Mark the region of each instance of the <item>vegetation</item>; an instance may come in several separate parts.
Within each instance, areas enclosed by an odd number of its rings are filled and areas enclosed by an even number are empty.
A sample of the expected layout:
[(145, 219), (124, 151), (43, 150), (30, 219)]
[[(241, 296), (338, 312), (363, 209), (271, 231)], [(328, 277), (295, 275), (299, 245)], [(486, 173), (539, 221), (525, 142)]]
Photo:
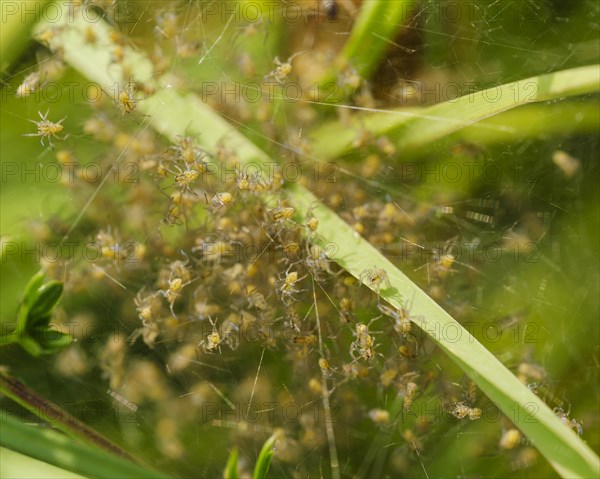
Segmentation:
[[(493, 1), (476, 7), (468, 2), (275, 2), (241, 0), (226, 2), (85, 2), (52, 18), (40, 1), (30, 51), (5, 77), (2, 117), (3, 223), (2, 352), (3, 446), (88, 477), (245, 477), (398, 477), (596, 477), (600, 473), (598, 395), (598, 153), (600, 64), (594, 34), (580, 25), (598, 23), (598, 10), (582, 1), (566, 8), (547, 2), (532, 15), (509, 2), (492, 16)], [(68, 436), (28, 425), (32, 421), (50, 423)]]

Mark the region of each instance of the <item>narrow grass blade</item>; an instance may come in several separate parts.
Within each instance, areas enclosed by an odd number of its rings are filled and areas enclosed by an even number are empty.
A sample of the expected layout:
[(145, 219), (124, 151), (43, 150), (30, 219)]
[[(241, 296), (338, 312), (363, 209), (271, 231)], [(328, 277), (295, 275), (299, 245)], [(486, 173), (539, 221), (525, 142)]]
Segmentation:
[(313, 214), (319, 219), (320, 241), (323, 247), (335, 241), (338, 250), (332, 259), (358, 279), (366, 268), (383, 268), (388, 274), (392, 288), (380, 291), (381, 297), (398, 309), (403, 308), (405, 298), (412, 298), (411, 319), (433, 339), (451, 358), (528, 438), (563, 478), (577, 477), (581, 478), (596, 477), (600, 474), (600, 459), (572, 430), (565, 426), (546, 404), (523, 384), (496, 358), (465, 329), (377, 250), (331, 210), (319, 203), (318, 199), (304, 189), (294, 185), (289, 191), (292, 200), (302, 216), (312, 207)]
[(272, 434), (265, 442), (259, 454), (253, 473), (253, 479), (265, 479), (270, 466), (271, 461), (274, 454), (274, 445), (276, 441), (276, 436)]
[[(314, 214), (320, 221), (318, 242), (338, 244), (339, 250), (332, 259), (358, 279), (365, 268), (382, 267), (389, 276), (391, 288), (381, 291), (381, 297), (397, 308), (403, 307), (403, 299), (414, 297), (412, 308), (413, 319), (473, 380), (490, 399), (521, 429), (562, 477), (598, 477), (600, 470), (599, 459), (587, 445), (555, 416), (545, 403), (527, 388), (468, 332), (379, 252), (333, 212), (321, 204), (313, 194), (298, 184), (287, 186), (287, 192), (300, 217), (304, 217), (309, 208), (313, 208)], [(235, 149), (241, 163), (253, 162), (258, 166), (266, 166), (272, 160), (218, 115), (207, 107), (194, 94), (182, 94), (169, 89), (160, 89), (157, 93), (140, 103), (139, 110), (147, 116), (148, 124), (168, 137), (185, 134), (196, 137), (208, 149), (214, 148), (220, 140), (227, 140), (227, 146)], [(56, 45), (62, 48), (67, 62), (104, 88), (117, 80), (107, 74), (110, 59), (105, 51), (97, 47), (83, 45), (83, 30), (88, 24), (79, 19), (55, 39)], [(414, 131), (416, 123), (434, 132), (427, 132), (428, 141), (486, 117), (516, 106), (513, 100), (491, 105), (480, 101), (474, 109), (464, 100), (460, 115), (453, 114), (451, 107), (440, 105), (429, 109), (428, 122), (422, 114), (413, 117), (410, 128)], [(520, 104), (597, 90), (598, 67), (575, 69), (534, 78), (534, 83), (540, 87), (535, 100), (522, 101)], [(150, 79), (151, 66), (141, 53), (132, 53), (128, 63), (134, 72), (140, 72), (141, 80)], [(398, 115), (389, 114), (371, 119), (367, 126), (377, 125), (382, 132), (388, 132), (398, 127)], [(88, 25), (98, 31), (98, 38), (106, 37), (108, 27), (100, 22)], [(510, 85), (515, 85), (518, 91), (525, 91), (526, 81), (505, 86), (511, 92)], [(337, 143), (335, 131), (328, 141)], [(123, 75), (112, 68), (113, 75)]]
[(240, 479), (237, 471), (238, 461), (238, 451), (235, 447), (231, 452), (228, 459), (223, 475), (223, 479)]
[[(333, 62), (333, 67), (319, 83), (324, 84), (336, 81), (338, 73), (346, 68), (353, 68), (361, 78), (369, 78), (374, 72), (383, 58), (387, 49), (391, 46), (396, 35), (404, 22), (409, 16), (411, 9), (415, 7), (415, 3), (403, 0), (388, 1), (384, 0), (364, 0), (351, 32), (341, 51)], [(340, 98), (338, 94), (335, 98), (338, 102)]]
[(0, 422), (2, 433), (0, 437), (0, 444), (4, 447), (43, 461), (66, 470), (92, 478), (107, 479), (120, 478), (153, 479), (169, 477), (156, 471), (147, 470), (122, 458), (107, 453), (99, 449), (93, 448), (76, 441), (53, 430), (24, 424), (11, 415), (4, 414)]
[[(505, 112), (482, 121), (453, 134), (462, 141), (473, 143), (480, 146), (520, 141), (531, 138), (541, 138), (556, 135), (571, 135), (597, 133), (600, 129), (600, 108), (596, 99), (584, 101), (567, 101), (550, 104), (533, 104)], [(511, 125), (516, 131), (503, 131), (499, 130), (493, 127), (503, 125)], [(489, 125), (491, 128), (482, 128), (481, 125)]]
[(333, 160), (354, 149), (353, 144), (359, 130), (364, 129), (374, 136), (387, 135), (395, 144), (404, 157), (409, 152), (426, 146), (432, 142), (467, 127), (486, 130), (507, 135), (519, 132), (515, 124), (476, 123), (485, 119), (520, 106), (532, 103), (562, 99), (572, 96), (600, 91), (600, 65), (590, 65), (537, 76), (468, 94), (456, 99), (419, 109), (410, 109), (400, 108), (387, 111), (381, 111), (354, 118), (349, 125), (336, 121), (324, 124), (310, 134), (313, 151), (313, 155), (323, 161)]
[(74, 473), (47, 463), (22, 454), (4, 447), (0, 447), (0, 477), (20, 478), (33, 477), (37, 479), (85, 479), (79, 474)]

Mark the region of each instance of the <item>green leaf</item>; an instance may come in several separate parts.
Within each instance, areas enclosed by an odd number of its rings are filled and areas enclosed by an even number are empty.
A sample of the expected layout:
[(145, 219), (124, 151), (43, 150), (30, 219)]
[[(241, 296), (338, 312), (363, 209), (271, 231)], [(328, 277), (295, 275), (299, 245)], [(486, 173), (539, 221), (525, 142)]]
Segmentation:
[(23, 301), (27, 306), (31, 307), (36, 299), (38, 294), (38, 290), (42, 285), (46, 274), (42, 271), (38, 271), (30, 280), (26, 286)]
[[(363, 2), (350, 34), (342, 49), (334, 61), (331, 68), (321, 80), (320, 84), (327, 84), (331, 82), (336, 82), (340, 71), (349, 67), (354, 68), (359, 76), (368, 79), (375, 71), (379, 64), (383, 60), (386, 50), (392, 46), (400, 25), (407, 21), (416, 3), (404, 0), (384, 1), (367, 0)], [(339, 101), (342, 95), (335, 95), (335, 100)]]
[(253, 473), (253, 479), (265, 479), (270, 466), (271, 461), (274, 454), (274, 445), (277, 439), (276, 435), (274, 434), (265, 441), (265, 442), (259, 454)]
[(239, 479), (237, 468), (238, 464), (238, 452), (237, 448), (233, 448), (229, 456), (223, 475), (223, 479)]
[(32, 356), (37, 357), (42, 354), (42, 348), (37, 341), (25, 334), (21, 334), (18, 342), (25, 351)]
[(45, 274), (41, 271), (32, 276), (25, 289), (24, 300), (20, 306), (17, 316), (17, 324), (13, 331), (7, 334), (3, 334), (0, 340), (0, 345), (18, 343), (31, 355), (36, 357), (43, 354), (53, 354), (71, 344), (72, 338), (66, 334), (49, 328), (52, 313), (63, 292), (63, 284), (58, 281), (53, 281), (43, 284)]
[(24, 455), (12, 450), (0, 446), (0, 457), (2, 457), (2, 470), (6, 477), (35, 477), (38, 479), (52, 479), (56, 478), (65, 479), (85, 479), (84, 477), (66, 470)]
[(53, 354), (67, 347), (73, 343), (73, 339), (70, 335), (51, 329), (46, 329), (41, 332), (41, 339), (38, 343), (40, 347), (40, 354)]
[[(26, 48), (31, 40), (31, 30), (35, 21), (45, 16), (35, 12), (41, 12), (45, 5), (50, 0), (25, 0), (17, 4), (11, 4), (17, 7), (13, 9), (5, 3), (2, 12), (2, 27), (0, 30), (0, 58), (2, 62), (0, 65), (0, 69), (3, 75), (13, 62), (17, 60), (19, 56)], [(25, 12), (34, 13), (25, 15)]]
[[(43, 324), (43, 320), (50, 315), (53, 309), (56, 305), (62, 294), (63, 290), (63, 286), (61, 282), (55, 281), (50, 281), (37, 290), (37, 296), (29, 309), (28, 316), (28, 322), (33, 328)], [(49, 324), (47, 321), (45, 325)]]
[(0, 438), (0, 444), (7, 448), (67, 470), (92, 478), (108, 479), (117, 478), (131, 478), (142, 479), (167, 478), (168, 476), (159, 472), (144, 468), (117, 456), (112, 455), (99, 449), (88, 446), (51, 429), (24, 424), (9, 414), (3, 414), (0, 423), (2, 431)]
[(140, 463), (140, 461), (111, 441), (57, 405), (51, 402), (34, 390), (4, 371), (0, 370), (0, 392), (39, 418), (44, 422), (48, 421), (47, 411), (52, 411), (51, 423), (53, 427), (86, 444), (90, 447), (95, 447), (107, 453), (112, 454), (135, 463)]
[(487, 130), (508, 134), (519, 131), (512, 123), (497, 125), (480, 121), (517, 107), (533, 103), (561, 99), (566, 97), (596, 92), (600, 89), (600, 64), (568, 69), (525, 79), (473, 93), (428, 107), (411, 109), (399, 108), (366, 115), (354, 116), (348, 125), (335, 120), (325, 124), (315, 130), (310, 134), (314, 157), (322, 161), (329, 161), (353, 150), (357, 132), (364, 129), (374, 137), (388, 135), (402, 153), (401, 158), (409, 159), (409, 153), (464, 128)]

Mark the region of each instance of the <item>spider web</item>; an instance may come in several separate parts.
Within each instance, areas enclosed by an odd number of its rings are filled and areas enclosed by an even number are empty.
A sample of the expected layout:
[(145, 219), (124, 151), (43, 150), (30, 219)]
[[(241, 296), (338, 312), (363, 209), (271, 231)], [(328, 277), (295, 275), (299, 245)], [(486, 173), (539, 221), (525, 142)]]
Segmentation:
[[(548, 104), (530, 114), (532, 121), (552, 122), (564, 115), (572, 120), (556, 135), (530, 134), (515, 140), (481, 140), (467, 129), (415, 153), (389, 152), (356, 129), (357, 152), (335, 162), (333, 185), (312, 184), (313, 191), (328, 205), (339, 195), (338, 213), (351, 224), (361, 222), (366, 236), (447, 309), (516, 374), (521, 364), (534, 364), (545, 373), (527, 381), (553, 407), (559, 407), (583, 423), (585, 441), (598, 451), (598, 334), (598, 240), (597, 137), (576, 123), (598, 100), (590, 96)], [(22, 357), (9, 358), (10, 367), (37, 383), (49, 397), (134, 451), (157, 451), (154, 465), (184, 475), (220, 475), (233, 440), (239, 447), (246, 468), (250, 470), (263, 440), (282, 425), (293, 440), (293, 431), (313, 432), (302, 416), (281, 418), (284, 405), (322, 414), (319, 394), (308, 404), (295, 399), (306, 386), (277, 367), (288, 360), (283, 350), (255, 347), (192, 358), (184, 373), (171, 375), (164, 360), (181, 354), (182, 338), (160, 336), (154, 349), (148, 349), (141, 340), (127, 347), (131, 356), (143, 358), (146, 376), (158, 369), (169, 395), (152, 408), (141, 403), (135, 412), (106, 393), (107, 381), (96, 364), (85, 374), (67, 378), (56, 373), (55, 359), (46, 359), (38, 372), (29, 371)], [(272, 15), (285, 18), (285, 42), (273, 46), (268, 37), (278, 34), (272, 22), (249, 22), (251, 12), (216, 2), (121, 2), (104, 7), (130, 41), (152, 54), (154, 44), (164, 49), (169, 73), (177, 87), (206, 97), (209, 85), (218, 89), (206, 99), (219, 105), (221, 114), (276, 158), (314, 170), (319, 159), (301, 149), (309, 140), (317, 105), (309, 101), (251, 103), (246, 96), (267, 76), (301, 86), (311, 64), (330, 60), (352, 32), (353, 8), (341, 1), (338, 19), (330, 22), (312, 12), (310, 3), (276, 2)], [(597, 61), (598, 7), (594, 2), (463, 2), (415, 2), (369, 85), (336, 106), (333, 118), (344, 118), (367, 111), (432, 104), (522, 78)], [(336, 407), (335, 442), (343, 475), (351, 472), (438, 476), (452, 471), (461, 477), (477, 474), (492, 478), (494, 469), (536, 478), (550, 472), (543, 460), (532, 466), (523, 447), (505, 453), (495, 446), (482, 453), (475, 448), (482, 440), (493, 444), (510, 424), (493, 414), (494, 408), (479, 398), (485, 421), (455, 421), (442, 408), (450, 396), (464, 401), (465, 381), (459, 370), (430, 345), (425, 363), (440, 372), (438, 382), (423, 389), (416, 410), (434, 418), (434, 425), (418, 430), (419, 447), (368, 420), (369, 409), (393, 409), (393, 394), (372, 380), (358, 401), (347, 406), (335, 390), (330, 397)], [(2, 178), (2, 233), (9, 243), (31, 229), (31, 217), (45, 224), (66, 202), (64, 188), (48, 186), (38, 168), (38, 176)], [(16, 100), (12, 94), (25, 76), (49, 61), (49, 57), (25, 59), (23, 66), (5, 79), (2, 107), (2, 172), (17, 154), (38, 166), (52, 161), (52, 151), (14, 140), (32, 126), (27, 122), (50, 104), (48, 96)], [(84, 304), (67, 302), (68, 324), (103, 324), (87, 336), (86, 355), (99, 355), (110, 330), (132, 333), (133, 323), (120, 317), (131, 317), (137, 292), (154, 288), (142, 269), (138, 280), (121, 285), (129, 303), (111, 302), (112, 277), (104, 276), (105, 286), (82, 289), (95, 309), (91, 320)], [(306, 439), (302, 457), (295, 457), (283, 445), (279, 454), (290, 458), (273, 464), (275, 474), (292, 477), (294, 460), (298, 471), (330, 470), (330, 460), (315, 459), (327, 448), (323, 421), (317, 441)], [(362, 220), (355, 208), (369, 202), (379, 209), (391, 204), (405, 221), (391, 242), (376, 238), (378, 224), (369, 217)], [(96, 142), (67, 120), (71, 134), (65, 143), (81, 157), (101, 162)], [(493, 176), (457, 181), (446, 166), (451, 162), (460, 168), (472, 163), (493, 165)], [(150, 132), (144, 117), (131, 120), (108, 108), (111, 121), (137, 139)], [(78, 230), (90, 237), (97, 233), (77, 211), (55, 223), (60, 234)], [(176, 408), (189, 407), (191, 397), (205, 405), (175, 441)], [(61, 98), (50, 118), (76, 117), (88, 109), (86, 101)], [(1, 274), (26, 279), (30, 267), (10, 260)], [(115, 186), (102, 183), (92, 188), (82, 213)], [(244, 54), (251, 40), (264, 48), (248, 62)], [(370, 328), (376, 341), (385, 344), (384, 329), (375, 322)], [(109, 230), (119, 215), (109, 212), (97, 222)], [(270, 110), (263, 121), (249, 119), (263, 103)], [(368, 452), (363, 463), (354, 459), (357, 452), (373, 450), (379, 444), (387, 453)], [(414, 420), (393, 422), (399, 430), (419, 427)], [(3, 299), (19, 295), (3, 280)], [(3, 318), (11, 315), (15, 300), (3, 303)], [(292, 71), (282, 79), (280, 67), (290, 60)], [(172, 36), (167, 30), (170, 14), (178, 24)], [(187, 59), (168, 50), (192, 49)], [(380, 158), (371, 165), (365, 160), (371, 154)], [(303, 14), (291, 20), (294, 7)], [(77, 77), (69, 71), (61, 82)], [(251, 410), (263, 420), (252, 422)]]

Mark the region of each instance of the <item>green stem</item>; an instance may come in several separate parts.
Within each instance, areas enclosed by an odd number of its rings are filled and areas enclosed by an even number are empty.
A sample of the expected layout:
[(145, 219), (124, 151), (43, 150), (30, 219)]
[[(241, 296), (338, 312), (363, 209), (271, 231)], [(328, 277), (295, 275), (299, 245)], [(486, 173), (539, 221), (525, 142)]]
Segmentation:
[(20, 405), (43, 420), (51, 422), (56, 428), (70, 435), (81, 439), (106, 451), (134, 462), (138, 463), (140, 462), (124, 450), (86, 425), (70, 414), (62, 409), (57, 405), (49, 401), (38, 393), (4, 371), (0, 370), (0, 391)]

